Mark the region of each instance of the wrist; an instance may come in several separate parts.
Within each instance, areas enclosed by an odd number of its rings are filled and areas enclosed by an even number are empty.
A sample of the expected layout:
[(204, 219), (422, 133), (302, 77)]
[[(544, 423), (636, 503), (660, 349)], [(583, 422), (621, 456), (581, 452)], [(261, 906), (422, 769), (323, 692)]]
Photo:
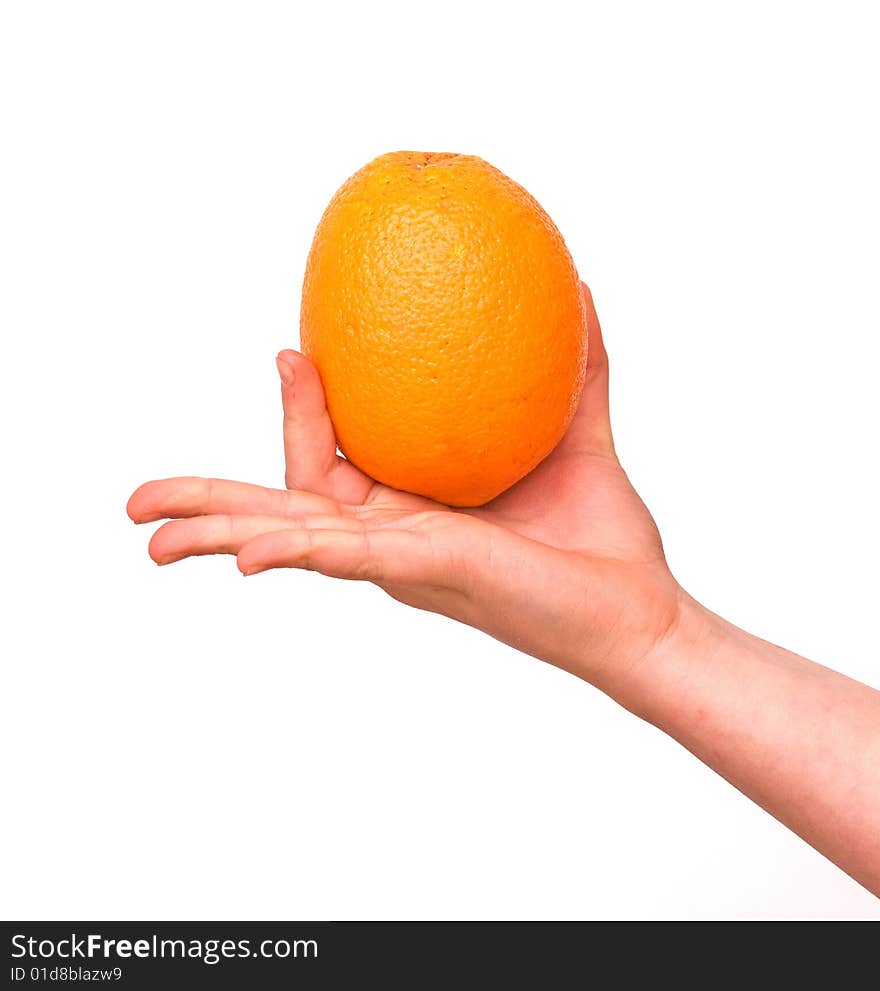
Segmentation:
[(702, 669), (723, 643), (739, 631), (700, 603), (676, 583), (674, 592), (675, 602), (671, 620), (644, 652), (635, 656), (615, 670), (607, 685), (598, 685), (620, 704), (641, 718), (663, 728), (668, 721), (672, 710), (685, 703), (698, 667)]

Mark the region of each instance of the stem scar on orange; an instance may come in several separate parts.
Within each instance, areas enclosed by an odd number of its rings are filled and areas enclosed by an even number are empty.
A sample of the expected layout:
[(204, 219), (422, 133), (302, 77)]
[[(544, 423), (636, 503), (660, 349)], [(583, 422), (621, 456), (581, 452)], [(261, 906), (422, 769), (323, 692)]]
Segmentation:
[(560, 232), (529, 192), (479, 157), (444, 153), (397, 152), (380, 156), (352, 176), (333, 197), (319, 224), (308, 259), (302, 294), (301, 347), (319, 370), (341, 452), (359, 468), (380, 482), (455, 506), (477, 506), (492, 499), (536, 467), (558, 443), (572, 419), (583, 383), (587, 348), (585, 317), (577, 272)]

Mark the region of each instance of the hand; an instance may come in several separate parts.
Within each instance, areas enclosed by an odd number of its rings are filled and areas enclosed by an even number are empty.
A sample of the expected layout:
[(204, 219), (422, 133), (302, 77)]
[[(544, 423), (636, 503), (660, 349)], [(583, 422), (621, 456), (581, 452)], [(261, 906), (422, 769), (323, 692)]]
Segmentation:
[(280, 567), (308, 568), (336, 577), (372, 581), (404, 603), (449, 615), (594, 683), (623, 705), (662, 729), (873, 891), (880, 894), (880, 798), (876, 786), (880, 757), (880, 693), (737, 629), (699, 605), (678, 586), (667, 568), (657, 528), (616, 459), (609, 422), (607, 358), (589, 292), (584, 286), (590, 341), (586, 381), (577, 414), (561, 444), (528, 476), (483, 508), (455, 509), (380, 485), (338, 455), (318, 373), (303, 356), (288, 350), (278, 356), (283, 399), (286, 491), (212, 479), (180, 478), (145, 483), (130, 498), (127, 512), (137, 523), (172, 518), (156, 531), (149, 553), (159, 565), (202, 554), (234, 553), (245, 575)]
[(379, 484), (339, 455), (318, 372), (304, 356), (288, 349), (276, 359), (282, 382), (286, 491), (214, 479), (176, 478), (145, 483), (129, 499), (128, 514), (138, 524), (170, 517), (150, 541), (150, 556), (161, 565), (194, 555), (234, 553), (245, 576), (281, 566), (312, 569), (334, 577), (372, 581), (401, 602), (452, 617), (607, 688), (650, 652), (677, 621), (680, 590), (667, 568), (657, 527), (616, 459), (609, 419), (607, 358), (589, 290), (583, 286), (588, 317), (589, 357), (585, 385), (576, 416), (561, 443), (533, 472), (487, 505), (473, 509), (456, 509)]

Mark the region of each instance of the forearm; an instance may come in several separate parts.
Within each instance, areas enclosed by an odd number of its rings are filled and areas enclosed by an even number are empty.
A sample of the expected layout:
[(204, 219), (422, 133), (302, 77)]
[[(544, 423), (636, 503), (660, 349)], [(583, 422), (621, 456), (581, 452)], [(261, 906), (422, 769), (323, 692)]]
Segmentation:
[(673, 632), (612, 691), (617, 700), (682, 743), (686, 748), (873, 892), (880, 895), (880, 692), (840, 674), (742, 631), (685, 597), (680, 621)]

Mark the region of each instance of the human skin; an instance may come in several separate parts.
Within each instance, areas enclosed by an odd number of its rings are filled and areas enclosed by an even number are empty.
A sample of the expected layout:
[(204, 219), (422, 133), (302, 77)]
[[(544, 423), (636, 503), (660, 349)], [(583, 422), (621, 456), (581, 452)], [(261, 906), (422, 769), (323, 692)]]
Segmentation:
[(456, 509), (376, 483), (339, 455), (318, 372), (303, 355), (288, 349), (277, 357), (284, 413), (285, 489), (272, 489), (240, 482), (189, 477), (146, 482), (133, 493), (126, 509), (136, 524), (167, 520), (153, 535), (148, 552), (163, 566), (193, 555), (234, 554), (243, 575), (292, 566), (336, 577), (371, 581), (405, 604), (450, 616), (592, 683), (635, 714), (659, 727), (874, 893), (880, 895), (880, 692), (741, 630), (702, 607), (680, 587), (667, 566), (658, 529), (616, 458), (609, 417), (607, 356), (589, 290), (584, 286), (590, 348), (586, 380), (578, 411), (561, 444), (532, 473), (483, 508)]

